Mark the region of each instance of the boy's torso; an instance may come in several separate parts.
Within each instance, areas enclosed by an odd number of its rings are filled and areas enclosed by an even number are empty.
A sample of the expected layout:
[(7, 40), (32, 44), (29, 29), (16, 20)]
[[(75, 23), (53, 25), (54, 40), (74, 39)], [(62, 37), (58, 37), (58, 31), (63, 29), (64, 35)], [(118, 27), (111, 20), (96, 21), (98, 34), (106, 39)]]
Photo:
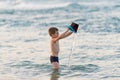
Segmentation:
[(52, 40), (51, 45), (51, 56), (58, 56), (59, 50), (59, 41), (53, 42)]

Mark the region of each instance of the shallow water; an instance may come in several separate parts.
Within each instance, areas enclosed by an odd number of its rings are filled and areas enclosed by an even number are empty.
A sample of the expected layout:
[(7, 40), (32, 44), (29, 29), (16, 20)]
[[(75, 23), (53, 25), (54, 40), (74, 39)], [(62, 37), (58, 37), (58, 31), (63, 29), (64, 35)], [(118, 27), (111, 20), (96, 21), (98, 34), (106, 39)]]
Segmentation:
[[(0, 80), (67, 80), (79, 80), (77, 79), (86, 80), (119, 80), (120, 78), (120, 25), (120, 0), (87, 0), (86, 1), (80, 0), (59, 0), (61, 1), (55, 0), (50, 1), (48, 0), (45, 1), (41, 0), (12, 0), (14, 1), (6, 0), (0, 0), (0, 5), (2, 5), (0, 8), (0, 65)], [(49, 27), (54, 26), (59, 28), (60, 33), (64, 32), (64, 31), (71, 22), (75, 22), (80, 25), (77, 33), (72, 35), (65, 39), (60, 41), (60, 52), (59, 56), (60, 60), (60, 71), (53, 71), (51, 65), (49, 61), (49, 39), (48, 31)], [(75, 40), (72, 39), (75, 38)], [(74, 46), (73, 44), (74, 41)], [(70, 55), (70, 60), (69, 58)]]

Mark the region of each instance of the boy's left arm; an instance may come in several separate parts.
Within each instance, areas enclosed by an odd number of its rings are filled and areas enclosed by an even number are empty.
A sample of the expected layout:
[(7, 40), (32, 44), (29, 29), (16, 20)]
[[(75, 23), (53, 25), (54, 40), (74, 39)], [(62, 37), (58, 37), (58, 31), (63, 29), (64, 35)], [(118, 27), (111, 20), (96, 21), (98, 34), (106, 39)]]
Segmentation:
[(54, 41), (59, 41), (57, 40), (65, 38), (72, 34), (72, 32), (70, 32), (68, 28), (67, 29), (64, 33), (60, 34), (57, 38), (54, 39)]
[(67, 37), (71, 35), (72, 33), (72, 31), (71, 33), (67, 27), (67, 30), (59, 36), (59, 39), (62, 39)]

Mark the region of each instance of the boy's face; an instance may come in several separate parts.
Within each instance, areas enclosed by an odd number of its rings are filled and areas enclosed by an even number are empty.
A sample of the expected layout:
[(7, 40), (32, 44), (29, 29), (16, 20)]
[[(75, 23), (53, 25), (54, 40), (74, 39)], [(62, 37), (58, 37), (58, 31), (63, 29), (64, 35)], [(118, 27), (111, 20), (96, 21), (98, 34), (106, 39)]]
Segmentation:
[(59, 32), (57, 31), (56, 30), (54, 35), (53, 33), (52, 36), (53, 38), (57, 38), (59, 36)]

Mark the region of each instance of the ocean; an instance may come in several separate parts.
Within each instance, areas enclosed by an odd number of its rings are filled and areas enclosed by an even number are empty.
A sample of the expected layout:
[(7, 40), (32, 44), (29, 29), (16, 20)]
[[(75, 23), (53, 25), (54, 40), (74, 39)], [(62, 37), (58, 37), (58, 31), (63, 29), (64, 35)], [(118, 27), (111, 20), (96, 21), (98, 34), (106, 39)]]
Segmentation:
[[(0, 80), (120, 80), (120, 0), (0, 0)], [(59, 52), (60, 67), (59, 71), (54, 71), (49, 60), (50, 53), (50, 49), (49, 45), (50, 41), (50, 37), (48, 34), (48, 29), (51, 27), (57, 27), (62, 34), (66, 29), (73, 21), (79, 24), (79, 28), (77, 33), (74, 33), (70, 36), (64, 39), (60, 40), (60, 54)]]

